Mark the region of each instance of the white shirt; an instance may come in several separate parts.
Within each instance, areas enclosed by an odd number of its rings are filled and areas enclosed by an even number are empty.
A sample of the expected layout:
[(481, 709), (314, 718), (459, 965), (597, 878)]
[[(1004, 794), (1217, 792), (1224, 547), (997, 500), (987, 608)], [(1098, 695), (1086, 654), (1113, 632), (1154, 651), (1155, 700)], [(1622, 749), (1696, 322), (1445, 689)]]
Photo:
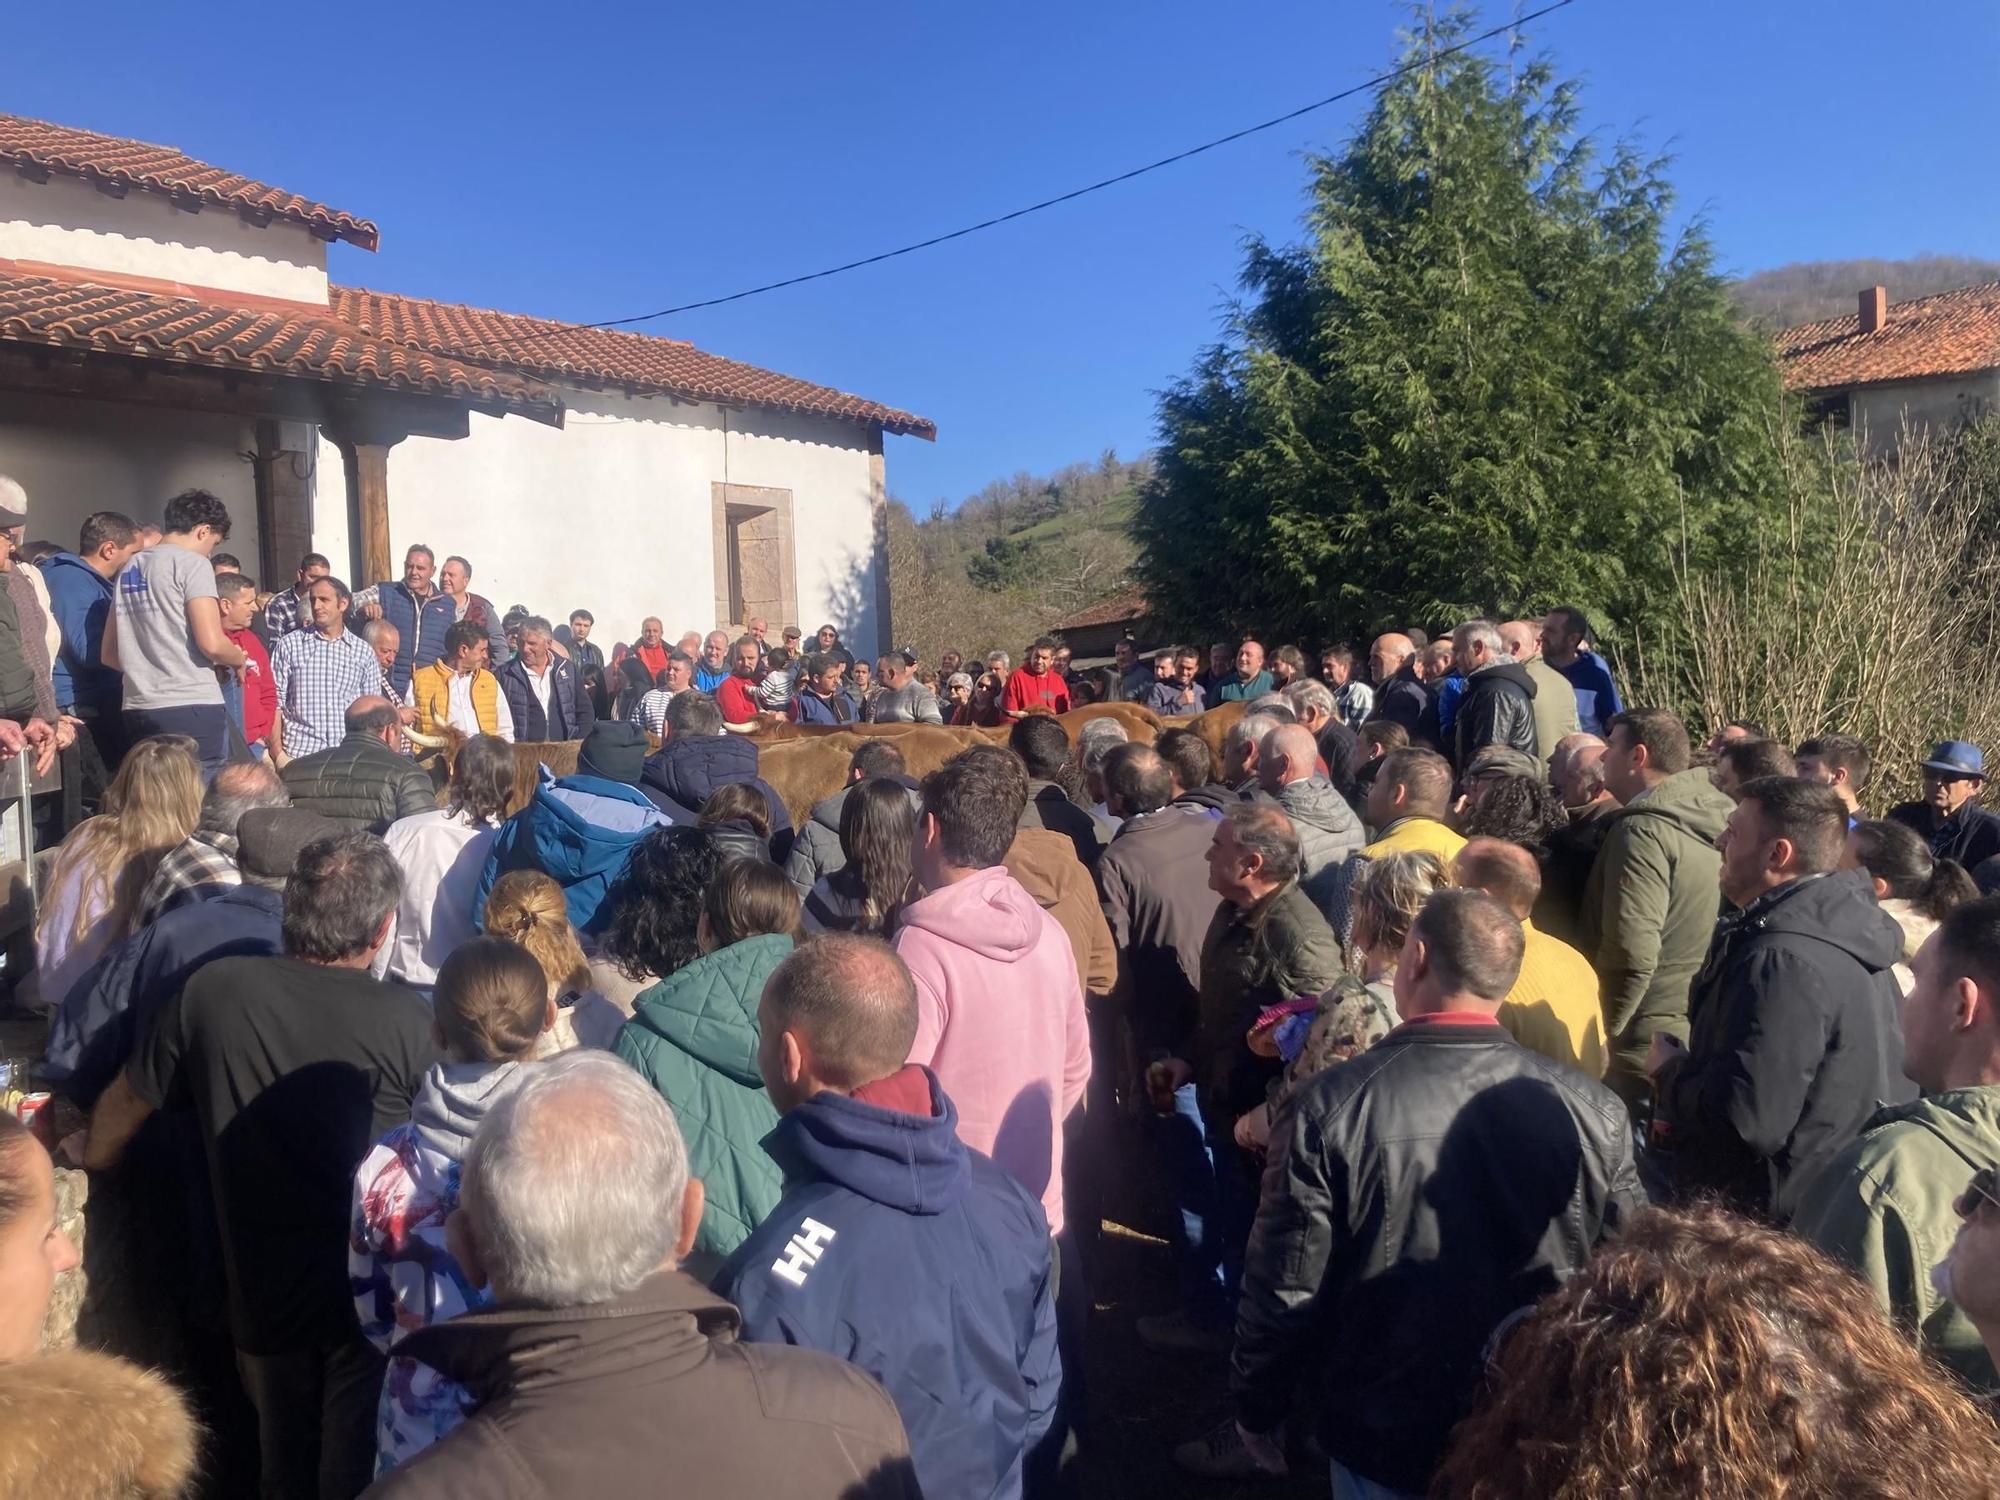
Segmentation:
[[(469, 737), (487, 732), (479, 722), (471, 691), (475, 673), (461, 675), (454, 673), (448, 685), (447, 723)], [(504, 698), (496, 692), (496, 735), (505, 742), (513, 743), (516, 736), (510, 712)]]
[(554, 662), (553, 658), (541, 673), (537, 673), (523, 665), (526, 677), (541, 707), (546, 722), (550, 699), (550, 688)]
[(403, 893), (392, 919), (390, 932), (370, 965), (375, 977), (395, 976), (414, 986), (431, 986), (443, 961), (455, 948), (477, 936), (472, 911), (474, 893), (498, 827), (491, 824), (473, 825), (463, 816), (439, 809), (409, 816), (392, 823), (383, 838), (403, 874)]

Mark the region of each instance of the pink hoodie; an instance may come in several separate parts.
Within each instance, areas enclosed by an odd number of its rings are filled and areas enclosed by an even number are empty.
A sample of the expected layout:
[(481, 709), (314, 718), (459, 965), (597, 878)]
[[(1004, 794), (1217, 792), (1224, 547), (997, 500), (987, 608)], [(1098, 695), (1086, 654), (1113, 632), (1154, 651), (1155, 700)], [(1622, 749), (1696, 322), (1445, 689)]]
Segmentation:
[(1070, 943), (1061, 926), (999, 865), (923, 897), (904, 908), (894, 946), (915, 976), (920, 1023), (909, 1061), (930, 1066), (959, 1111), (959, 1137), (969, 1146), (986, 1153), (1042, 1199), (1052, 1234), (1063, 1228), (1062, 1160), (1064, 1119), (1082, 1096), (1092, 1067), (1082, 991)]

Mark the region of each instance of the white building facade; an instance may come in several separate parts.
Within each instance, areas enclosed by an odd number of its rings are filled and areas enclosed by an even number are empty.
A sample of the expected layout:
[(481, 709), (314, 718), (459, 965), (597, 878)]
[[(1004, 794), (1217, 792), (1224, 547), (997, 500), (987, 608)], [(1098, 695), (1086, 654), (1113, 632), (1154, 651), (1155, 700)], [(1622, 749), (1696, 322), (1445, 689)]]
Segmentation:
[(660, 615), (672, 636), (764, 617), (772, 627), (834, 623), (857, 652), (888, 647), (884, 434), (936, 435), (927, 420), (837, 390), (712, 356), (679, 342), (341, 287), (328, 280), (328, 249), (336, 240), (373, 250), (373, 224), (148, 144), (0, 115), (0, 468), (29, 490), (31, 535), (71, 548), (83, 517), (104, 508), (155, 522), (167, 497), (190, 486), (214, 491), (236, 522), (229, 547), (267, 588), (284, 587), (304, 550), (322, 551), (356, 585), (400, 576), (403, 551), (416, 542), (472, 561), (477, 593), (559, 619), (588, 607), (604, 642), (633, 639), (644, 616)]

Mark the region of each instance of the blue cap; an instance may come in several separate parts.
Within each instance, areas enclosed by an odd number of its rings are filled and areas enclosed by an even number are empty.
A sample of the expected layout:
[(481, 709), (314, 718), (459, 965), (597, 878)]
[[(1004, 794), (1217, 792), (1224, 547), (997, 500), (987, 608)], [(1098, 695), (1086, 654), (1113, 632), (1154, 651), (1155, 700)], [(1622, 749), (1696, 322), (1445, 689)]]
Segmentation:
[(1976, 745), (1962, 741), (1947, 741), (1936, 744), (1930, 758), (1921, 763), (1923, 769), (1940, 772), (1948, 776), (1984, 779), (1983, 753)]

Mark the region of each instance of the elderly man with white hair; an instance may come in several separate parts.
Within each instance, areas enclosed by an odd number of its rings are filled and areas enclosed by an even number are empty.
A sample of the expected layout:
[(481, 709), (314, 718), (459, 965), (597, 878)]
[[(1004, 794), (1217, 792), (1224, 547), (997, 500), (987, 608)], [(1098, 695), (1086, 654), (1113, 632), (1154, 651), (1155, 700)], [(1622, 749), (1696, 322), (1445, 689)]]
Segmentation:
[(1463, 622), (1452, 634), (1452, 668), (1465, 679), (1465, 687), (1452, 722), (1447, 751), (1455, 770), (1463, 773), (1476, 752), (1490, 745), (1502, 745), (1539, 760), (1535, 708), (1538, 689), (1534, 679), (1508, 655), (1500, 629), (1490, 619)]
[[(398, 1348), (476, 1393), (480, 1403), (465, 1424), (369, 1491), (385, 1500), (650, 1494), (669, 1476), (675, 1495), (700, 1500), (783, 1494), (789, 1500), (915, 1496), (918, 1492), (901, 1421), (887, 1393), (861, 1370), (829, 1355), (779, 1344), (739, 1343), (737, 1310), (678, 1267), (692, 1244), (704, 1201), (672, 1111), (652, 1087), (609, 1053), (580, 1050), (540, 1064), (483, 1118), (464, 1161), (460, 1205), (446, 1228), (451, 1248), (473, 1283), (493, 1290), (494, 1304), (412, 1333)], [(807, 1216), (775, 1264), (803, 1285), (835, 1235)]]
[(1121, 820), (1108, 812), (1103, 777), (1104, 762), (1114, 748), (1129, 741), (1129, 735), (1123, 724), (1115, 718), (1106, 717), (1089, 720), (1079, 730), (1076, 743), (1076, 758), (1091, 800), (1091, 812), (1115, 830)]
[(1240, 795), (1254, 797), (1258, 791), (1258, 764), (1262, 742), (1272, 730), (1281, 726), (1284, 721), (1276, 715), (1254, 711), (1246, 714), (1227, 730), (1224, 738), (1222, 782)]

